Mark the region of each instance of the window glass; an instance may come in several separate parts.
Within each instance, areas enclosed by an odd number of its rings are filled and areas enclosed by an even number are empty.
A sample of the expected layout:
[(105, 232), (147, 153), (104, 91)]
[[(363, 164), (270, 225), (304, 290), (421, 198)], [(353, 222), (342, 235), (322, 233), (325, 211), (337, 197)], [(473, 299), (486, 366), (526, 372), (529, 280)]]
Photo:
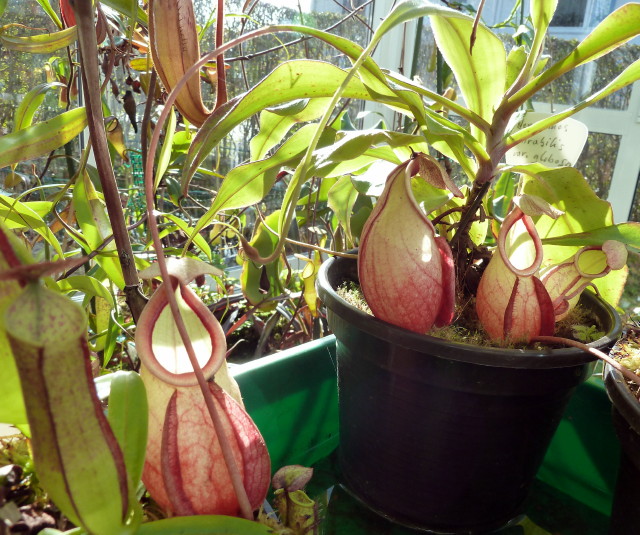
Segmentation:
[[(12, 50), (0, 45), (0, 135), (11, 133), (14, 128), (14, 115), (17, 108), (27, 93), (40, 84), (53, 81), (68, 82), (70, 70), (65, 50), (61, 50), (48, 54), (34, 54)], [(24, 191), (41, 183), (64, 182), (75, 170), (74, 159), (70, 156), (79, 154), (77, 138), (66, 146), (52, 153), (49, 158), (39, 159), (37, 167), (31, 160), (17, 164), (14, 172), (8, 167), (0, 170), (0, 194), (13, 194)], [(8, 35), (23, 36), (56, 31), (56, 27), (37, 2), (22, 2), (18, 0), (9, 0), (2, 20), (15, 22), (19, 21), (23, 26), (8, 30)], [(46, 91), (43, 103), (38, 109), (33, 118), (34, 123), (49, 119), (63, 112), (67, 108), (66, 91), (52, 90)], [(18, 76), (14, 66), (20, 66)], [(6, 191), (3, 186), (11, 191)]]
[(588, 136), (587, 141), (581, 155), (576, 164), (576, 168), (580, 170), (596, 193), (601, 198), (606, 199), (609, 191), (620, 143), (621, 136), (594, 132), (590, 132)]
[(640, 222), (640, 176), (638, 176), (636, 188), (630, 216), (630, 220)]
[[(226, 41), (267, 24), (303, 24), (328, 31), (333, 34), (344, 36), (362, 45), (368, 42), (370, 31), (368, 20), (370, 5), (355, 17), (345, 17), (352, 7), (342, 7), (331, 1), (312, 0), (301, 1), (299, 10), (294, 2), (275, 0), (251, 4), (245, 16), (238, 16), (246, 2), (239, 0), (227, 1)], [(335, 48), (317, 39), (301, 39), (299, 34), (287, 32), (259, 37), (229, 51), (225, 56), (225, 61), (229, 66), (227, 73), (227, 82), (230, 96), (241, 94), (269, 74), (276, 66), (285, 61), (304, 58), (327, 61), (347, 69), (351, 64), (345, 56), (337, 53)], [(249, 157), (249, 140), (257, 134), (259, 125), (256, 119), (242, 124), (223, 141), (207, 163), (218, 173), (222, 175)], [(199, 24), (204, 24), (211, 15), (212, 6), (204, 2), (196, 2), (196, 17)], [(200, 47), (204, 50), (213, 50), (213, 27), (205, 36)], [(346, 104), (353, 120), (362, 108), (362, 103)], [(203, 92), (212, 106), (215, 98), (212, 87), (203, 85)], [(355, 1), (354, 6), (361, 5), (365, 1)], [(207, 176), (206, 181), (211, 185), (211, 178)]]
[[(554, 104), (573, 105), (605, 86), (624, 70), (625, 66), (630, 64), (640, 56), (640, 45), (627, 44), (596, 60), (570, 72), (555, 81), (537, 95), (537, 99)], [(623, 110), (628, 109), (632, 86), (628, 86), (596, 103), (593, 107)], [(552, 59), (550, 61), (559, 60), (568, 54), (576, 45), (577, 41), (552, 37), (547, 40), (545, 51)]]
[(565, 0), (559, 2), (550, 26), (573, 27), (579, 27), (583, 26), (585, 15), (585, 11), (587, 4), (587, 0)]

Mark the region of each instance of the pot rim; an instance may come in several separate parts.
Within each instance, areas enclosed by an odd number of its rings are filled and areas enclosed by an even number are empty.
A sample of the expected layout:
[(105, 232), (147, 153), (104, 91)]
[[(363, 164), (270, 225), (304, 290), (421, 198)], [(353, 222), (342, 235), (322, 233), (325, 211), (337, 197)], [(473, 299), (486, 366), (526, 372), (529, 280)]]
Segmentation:
[[(413, 350), (430, 354), (451, 360), (495, 367), (537, 369), (560, 368), (580, 365), (595, 361), (595, 357), (576, 348), (542, 349), (524, 349), (483, 347), (467, 343), (450, 341), (426, 334), (419, 334), (391, 324), (374, 317), (349, 304), (339, 296), (329, 280), (329, 270), (354, 259), (332, 257), (323, 262), (319, 271), (316, 284), (320, 299), (330, 311), (359, 329), (381, 340)], [(587, 345), (605, 351), (612, 346), (620, 336), (622, 329), (620, 317), (612, 306), (590, 290), (585, 290), (580, 299), (580, 303), (601, 307), (602, 313), (601, 318), (611, 326), (605, 336)]]
[(621, 372), (612, 367), (610, 364), (606, 364), (604, 371), (604, 380), (607, 393), (614, 406), (636, 433), (640, 433), (640, 402), (631, 392)]

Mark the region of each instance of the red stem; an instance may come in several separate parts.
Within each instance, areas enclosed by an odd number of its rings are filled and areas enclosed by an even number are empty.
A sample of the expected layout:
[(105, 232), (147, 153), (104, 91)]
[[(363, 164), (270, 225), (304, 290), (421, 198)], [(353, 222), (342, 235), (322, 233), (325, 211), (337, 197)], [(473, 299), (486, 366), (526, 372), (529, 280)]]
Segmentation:
[[(226, 75), (225, 69), (224, 54), (220, 53), (216, 59), (217, 85), (216, 101), (214, 109), (217, 109), (227, 102), (228, 98), (227, 94)], [(215, 44), (217, 48), (220, 48), (223, 43), (224, 37), (224, 0), (218, 0), (217, 7), (216, 31)]]
[(566, 338), (551, 336), (536, 336), (531, 339), (532, 342), (537, 342), (549, 344), (560, 344), (581, 349), (585, 352), (593, 355), (602, 360), (620, 372), (626, 379), (635, 383), (640, 386), (640, 377), (614, 359), (603, 352), (578, 341)]
[[(203, 396), (216, 433), (219, 439), (223, 455), (240, 508), (241, 514), (246, 519), (253, 520), (253, 513), (243, 481), (242, 476), (235, 460), (231, 446), (224, 433), (223, 426), (211, 393), (200, 367), (178, 306), (171, 284), (164, 285), (169, 306)], [(218, 48), (204, 56), (196, 63), (190, 67), (168, 96), (152, 135), (147, 154), (144, 175), (145, 192), (149, 229), (156, 253), (159, 267), (163, 281), (169, 281), (169, 275), (160, 239), (156, 217), (153, 210), (154, 203), (153, 178), (153, 161), (159, 142), (160, 134), (179, 92), (190, 77), (212, 58), (243, 41), (270, 32), (268, 28), (249, 33)]]

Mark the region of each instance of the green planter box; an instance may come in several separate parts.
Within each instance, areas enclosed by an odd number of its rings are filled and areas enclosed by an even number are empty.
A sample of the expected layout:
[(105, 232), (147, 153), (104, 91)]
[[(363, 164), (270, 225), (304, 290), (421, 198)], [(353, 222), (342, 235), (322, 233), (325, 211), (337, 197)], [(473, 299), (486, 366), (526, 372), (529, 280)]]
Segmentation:
[[(315, 467), (314, 479), (308, 491), (327, 510), (321, 534), (393, 534), (416, 533), (390, 523), (367, 510), (357, 502), (342, 488), (333, 453), (338, 443), (338, 420), (335, 351), (335, 338), (328, 337), (276, 355), (234, 367), (233, 372), (241, 387), (247, 408), (259, 426), (270, 451), (274, 470), (286, 464), (301, 464)], [(565, 535), (607, 535), (612, 496), (619, 459), (619, 445), (611, 424), (610, 405), (601, 380), (594, 377), (578, 388), (555, 435), (538, 475), (527, 511), (529, 519), (499, 532), (513, 535), (530, 533), (540, 535), (545, 531)], [(531, 521), (544, 530), (534, 531)]]

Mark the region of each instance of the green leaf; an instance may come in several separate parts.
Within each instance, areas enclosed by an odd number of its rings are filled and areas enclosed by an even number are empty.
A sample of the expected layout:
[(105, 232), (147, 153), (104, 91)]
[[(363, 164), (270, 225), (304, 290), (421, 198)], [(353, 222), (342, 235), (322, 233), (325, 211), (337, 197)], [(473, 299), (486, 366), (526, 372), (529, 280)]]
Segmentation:
[(272, 529), (260, 523), (234, 517), (211, 515), (199, 515), (187, 517), (176, 517), (142, 524), (137, 531), (137, 535), (255, 535), (273, 535)]
[(591, 245), (601, 245), (608, 240), (615, 240), (621, 242), (630, 247), (636, 249), (636, 252), (640, 252), (640, 222), (627, 222), (619, 224), (596, 228), (583, 232), (552, 237), (543, 239), (543, 244), (548, 245), (580, 246)]
[(178, 157), (187, 153), (189, 149), (194, 138), (194, 135), (191, 131), (185, 130), (174, 133), (173, 139), (171, 147), (171, 152), (170, 161), (175, 162)]
[[(243, 261), (243, 266), (240, 279), (244, 296), (253, 305), (259, 305), (269, 298), (278, 296), (282, 294), (280, 275), (282, 262), (279, 257), (274, 261), (265, 265), (257, 265), (246, 257)], [(272, 230), (276, 231), (281, 211), (275, 211), (257, 225), (254, 235), (250, 243), (262, 257), (266, 257), (273, 253), (278, 243), (278, 236), (265, 228), (265, 224)], [(274, 310), (277, 304), (276, 300), (263, 304), (260, 308), (264, 310)]]
[(531, 6), (530, 12), (534, 28), (534, 37), (527, 55), (525, 59), (525, 63), (518, 78), (521, 82), (525, 82), (529, 80), (534, 72), (539, 72), (538, 66), (544, 63), (540, 59), (544, 44), (547, 31), (554, 13), (556, 9), (558, 0), (533, 0)]
[[(286, 140), (271, 157), (238, 166), (230, 171), (224, 180), (211, 206), (201, 218), (196, 226), (198, 231), (205, 227), (219, 211), (226, 209), (241, 208), (259, 202), (271, 189), (281, 167), (299, 162), (315, 132), (315, 125), (309, 124), (299, 129)], [(326, 135), (332, 137), (335, 131), (329, 130)]]
[(517, 181), (515, 173), (505, 172), (504, 171), (494, 183), (492, 195), (492, 204), (493, 214), (500, 219), (504, 219), (509, 211), (511, 203), (516, 191), (516, 185)]
[(56, 12), (52, 7), (49, 0), (37, 0), (43, 9), (50, 17), (57, 27), (62, 28), (63, 26), (61, 21)]
[(557, 6), (558, 0), (532, 0), (530, 12), (535, 31), (543, 34), (546, 33), (554, 14)]
[(112, 354), (112, 350), (115, 349), (115, 340), (113, 340), (113, 329), (119, 330), (116, 336), (120, 335), (120, 328), (116, 326), (111, 315), (113, 308), (104, 298), (95, 296), (91, 297), (85, 295), (85, 303), (91, 299), (93, 302), (94, 314), (92, 327), (97, 336), (92, 339), (92, 350), (95, 352), (103, 351), (103, 368), (105, 368)]
[[(470, 41), (473, 29), (473, 18), (432, 16), (431, 21), (437, 45), (454, 74), (468, 108), (490, 123), (503, 96), (506, 80), (506, 54), (502, 41), (482, 24), (477, 25), (476, 40), (471, 52)], [(484, 136), (472, 125), (471, 131), (475, 138), (481, 141)]]
[(263, 159), (269, 150), (279, 143), (293, 126), (298, 123), (311, 121), (320, 117), (326, 108), (329, 99), (320, 98), (312, 100), (304, 99), (298, 100), (281, 107), (264, 110), (260, 115), (260, 132), (250, 140), (251, 161)]
[[(534, 218), (539, 236), (543, 239), (555, 238), (560, 236), (592, 230), (613, 224), (613, 218), (611, 205), (597, 196), (579, 171), (573, 168), (559, 168), (541, 172), (535, 177), (527, 176), (523, 178), (523, 194), (537, 195), (565, 214), (554, 220), (547, 216), (539, 216)], [(566, 250), (562, 251), (552, 248), (545, 248), (545, 259), (554, 259), (560, 262), (573, 253)]]
[(8, 0), (0, 0), (0, 17), (4, 14), (4, 10), (5, 12), (7, 6)]
[(20, 130), (26, 127), (31, 126), (35, 112), (43, 102), (46, 92), (54, 88), (65, 88), (66, 86), (59, 82), (52, 82), (37, 85), (24, 96), (14, 115), (14, 131)]
[[(22, 290), (23, 285), (16, 280), (11, 279), (4, 281), (0, 281), (0, 349), (0, 386), (0, 422), (12, 425), (23, 427), (28, 425), (26, 410), (24, 405), (21, 385), (12, 350), (7, 337), (6, 324), (6, 311)], [(25, 256), (25, 250), (17, 241), (6, 227), (0, 222), (0, 272), (8, 269), (17, 267), (22, 264), (16, 253), (21, 252)]]
[[(419, 151), (428, 149), (422, 136), (379, 130), (342, 132), (340, 140), (330, 146), (316, 150), (313, 174), (324, 177), (333, 176), (339, 176), (357, 171), (381, 157), (370, 149), (377, 145), (388, 146), (405, 154), (406, 158), (410, 157), (411, 149)], [(391, 161), (396, 164), (401, 163), (396, 155), (392, 153)], [(358, 158), (364, 154), (365, 158)]]
[(600, 90), (573, 106), (564, 111), (545, 118), (507, 137), (507, 145), (513, 146), (546, 129), (558, 123), (564, 119), (571, 116), (585, 108), (591, 106), (600, 100), (628, 85), (640, 79), (640, 60), (636, 60), (613, 80)]
[(320, 186), (315, 191), (310, 194), (300, 198), (298, 202), (298, 206), (303, 206), (312, 203), (321, 202), (326, 202), (328, 199), (328, 193), (331, 188), (337, 181), (337, 177), (333, 177), (329, 178), (325, 178), (320, 182)]
[(57, 284), (59, 290), (64, 293), (76, 291), (82, 292), (91, 297), (102, 297), (111, 307), (115, 307), (113, 297), (107, 288), (98, 280), (88, 275), (76, 275), (57, 281)]
[[(540, 172), (535, 176), (524, 176), (523, 194), (537, 195), (565, 214), (554, 220), (547, 216), (540, 216), (534, 219), (537, 231), (543, 242), (543, 267), (561, 263), (572, 257), (583, 246), (593, 244), (600, 245), (605, 238), (616, 239), (632, 247), (640, 247), (638, 231), (640, 223), (626, 223), (614, 226), (611, 205), (597, 196), (582, 175), (575, 168), (559, 168)], [(600, 290), (606, 300), (613, 304), (619, 300), (626, 276), (626, 270), (617, 270), (596, 281), (596, 285)], [(544, 169), (542, 165), (528, 166), (532, 169)]]
[(144, 384), (138, 373), (131, 371), (119, 371), (99, 378), (104, 381), (107, 376), (110, 381), (110, 391), (107, 416), (112, 429), (124, 456), (125, 464), (131, 485), (130, 492), (134, 493), (142, 474), (144, 463), (147, 439), (148, 419), (148, 406), (146, 392)]
[(452, 198), (452, 194), (447, 190), (440, 189), (428, 183), (420, 175), (411, 178), (411, 187), (415, 199), (427, 214), (429, 214), (447, 204)]
[(13, 133), (0, 137), (0, 168), (47, 154), (64, 145), (75, 137), (86, 127), (87, 121), (84, 107), (75, 109), (65, 112), (53, 118)]
[(98, 264), (102, 267), (109, 278), (118, 288), (123, 289), (125, 284), (117, 249), (113, 240), (103, 246), (104, 241), (112, 235), (112, 228), (105, 207), (88, 174), (84, 172), (77, 180), (73, 190), (73, 200), (76, 211), (76, 217), (87, 244), (79, 243), (89, 253), (101, 246), (100, 251), (95, 257)]
[(189, 227), (188, 223), (176, 215), (167, 213), (161, 215), (171, 221), (186, 234), (190, 241), (192, 241), (207, 257), (210, 261), (212, 258), (212, 253), (208, 243), (203, 236), (198, 233), (200, 229)]
[(173, 110), (169, 115), (165, 128), (164, 140), (160, 152), (158, 159), (154, 184), (154, 191), (157, 190), (159, 183), (167, 169), (171, 160), (173, 144), (177, 120), (175, 112)]
[(12, 26), (11, 24), (0, 28), (0, 41), (7, 49), (22, 52), (44, 54), (49, 54), (61, 48), (70, 46), (75, 42), (77, 35), (77, 31), (75, 26), (51, 33), (28, 36), (15, 36), (5, 35), (5, 31)]
[(137, 0), (103, 0), (102, 3), (114, 9), (120, 13), (132, 19), (134, 17), (146, 26), (148, 23), (148, 18), (147, 14), (138, 4)]
[(525, 101), (534, 93), (563, 74), (579, 66), (594, 60), (604, 55), (637, 36), (640, 35), (640, 3), (629, 3), (622, 6), (609, 15), (573, 50), (563, 59), (555, 63), (540, 75), (533, 79), (509, 100), (517, 104)]
[(346, 175), (338, 180), (328, 193), (328, 205), (333, 211), (340, 224), (344, 229), (350, 248), (354, 245), (353, 236), (351, 232), (351, 217), (354, 205), (359, 194), (352, 182), (350, 176)]
[[(0, 217), (6, 226), (12, 229), (30, 229), (34, 231), (44, 238), (54, 249), (61, 259), (64, 255), (60, 245), (55, 236), (41, 216), (31, 208), (31, 203), (23, 203), (7, 196), (0, 195)], [(37, 207), (42, 208), (42, 203), (33, 204)]]
[[(183, 168), (182, 181), (182, 189), (185, 191), (193, 175), (199, 166), (221, 140), (236, 126), (248, 118), (264, 109), (302, 98), (330, 98), (347, 76), (345, 71), (328, 63), (308, 60), (293, 60), (281, 64), (264, 79), (248, 92), (231, 100), (216, 110), (205, 122), (193, 140)], [(373, 96), (358, 78), (352, 78), (343, 95), (344, 97), (365, 100), (372, 100)]]
[[(53, 201), (18, 201), (22, 207), (27, 208), (38, 216), (44, 219), (50, 213), (53, 206)], [(10, 197), (4, 197), (4, 199), (10, 202)], [(11, 201), (15, 200), (11, 198)]]
[(381, 159), (373, 163), (363, 174), (353, 177), (353, 182), (354, 186), (360, 194), (376, 197), (380, 196), (384, 188), (388, 176), (400, 162), (385, 161)]
[(526, 63), (527, 58), (527, 54), (524, 46), (520, 46), (510, 50), (507, 56), (506, 65), (506, 75), (505, 92), (514, 83)]

